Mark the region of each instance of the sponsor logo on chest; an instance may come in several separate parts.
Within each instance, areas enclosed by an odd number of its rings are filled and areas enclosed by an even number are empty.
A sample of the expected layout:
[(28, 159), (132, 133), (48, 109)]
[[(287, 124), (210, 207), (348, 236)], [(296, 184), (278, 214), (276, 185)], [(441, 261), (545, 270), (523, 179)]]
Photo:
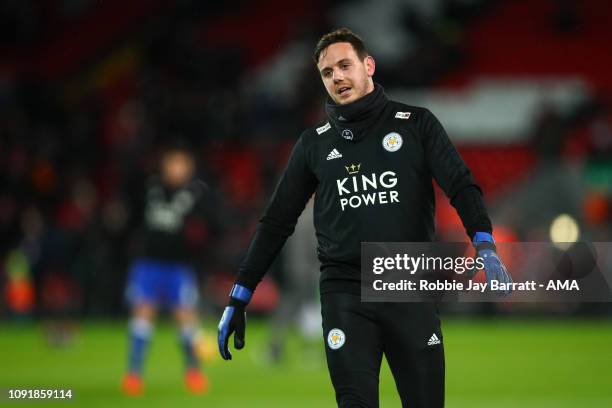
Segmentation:
[[(348, 162), (343, 165), (346, 172), (344, 177), (336, 179), (336, 187), (341, 211), (358, 208), (364, 206), (373, 206), (394, 204), (400, 202), (399, 193), (396, 189), (398, 182), (398, 177), (395, 171), (389, 170), (378, 172), (373, 172), (369, 171), (363, 166), (361, 162)], [(403, 138), (398, 132), (391, 132), (382, 137), (382, 147), (388, 152), (397, 152), (403, 145)], [(343, 155), (336, 148), (332, 148), (326, 156), (326, 161), (342, 159)], [(406, 116), (401, 119), (407, 119), (411, 113), (406, 112)], [(342, 136), (348, 139), (344, 134)]]
[(397, 186), (398, 180), (396, 173), (390, 170), (379, 173), (362, 171), (362, 163), (352, 163), (349, 165), (344, 166), (347, 172), (347, 176), (336, 180), (336, 185), (339, 198), (339, 203), (342, 211), (352, 208), (354, 209), (363, 206), (386, 205), (388, 204), (399, 203), (399, 194), (395, 187)]

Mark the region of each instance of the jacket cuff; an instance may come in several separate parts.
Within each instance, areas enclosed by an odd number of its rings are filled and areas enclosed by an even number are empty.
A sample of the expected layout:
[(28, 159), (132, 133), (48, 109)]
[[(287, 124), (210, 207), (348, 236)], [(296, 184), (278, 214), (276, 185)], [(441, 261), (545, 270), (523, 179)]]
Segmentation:
[(495, 251), (496, 249), (495, 241), (491, 233), (485, 232), (476, 232), (473, 238), (473, 244), (477, 251), (485, 249), (491, 249)]
[(249, 303), (253, 295), (253, 291), (239, 284), (235, 283), (232, 288), (229, 294), (231, 300), (235, 300), (239, 301), (245, 305)]

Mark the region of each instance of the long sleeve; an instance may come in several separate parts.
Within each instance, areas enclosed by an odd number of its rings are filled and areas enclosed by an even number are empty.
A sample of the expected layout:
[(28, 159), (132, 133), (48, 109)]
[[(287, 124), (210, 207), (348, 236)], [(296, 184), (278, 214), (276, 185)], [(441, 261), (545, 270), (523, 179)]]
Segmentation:
[(287, 166), (260, 221), (245, 257), (239, 268), (237, 283), (254, 290), (282, 248), (287, 239), (293, 232), (298, 219), (309, 199), (317, 188), (318, 181), (307, 165), (303, 135), (294, 146)]
[(423, 144), (428, 165), (435, 179), (450, 200), (460, 217), (470, 239), (479, 231), (488, 232), (492, 230), (491, 222), (484, 204), (481, 188), (476, 184), (470, 171), (457, 151), (437, 118), (430, 111), (425, 110), (420, 124), (423, 137)]

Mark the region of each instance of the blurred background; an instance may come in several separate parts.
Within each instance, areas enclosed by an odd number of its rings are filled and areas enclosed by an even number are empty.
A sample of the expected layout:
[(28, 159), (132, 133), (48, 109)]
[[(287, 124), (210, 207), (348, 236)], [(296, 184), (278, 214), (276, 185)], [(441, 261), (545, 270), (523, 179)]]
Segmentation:
[[(80, 387), (86, 403), (140, 405), (119, 395), (118, 383), (125, 363), (127, 305), (124, 294), (129, 265), (142, 244), (142, 210), (147, 180), (156, 173), (161, 146), (176, 138), (188, 140), (197, 161), (198, 177), (212, 188), (209, 214), (190, 220), (184, 232), (200, 278), (203, 325), (207, 327), (211, 382), (210, 406), (285, 406), (291, 393), (301, 393), (300, 406), (333, 406), (332, 389), (324, 366), (316, 285), (318, 276), (310, 209), (258, 291), (252, 306), (254, 344), (247, 343), (246, 357), (233, 368), (214, 360), (214, 328), (239, 263), (299, 133), (324, 119), (325, 92), (310, 54), (320, 35), (345, 25), (361, 35), (377, 63), (376, 79), (392, 99), (429, 108), (441, 121), (483, 189), (498, 241), (609, 241), (612, 236), (612, 51), (612, 5), (606, 0), (378, 0), (210, 1), (110, 0), (2, 0), (0, 6), (0, 372), (0, 385)], [(588, 406), (610, 406), (611, 304), (482, 305), (442, 305), (448, 319), (449, 357), (449, 406), (563, 406), (561, 401)], [(160, 372), (161, 366), (172, 367), (178, 355), (161, 346), (152, 351), (150, 382), (155, 401), (195, 404), (198, 400), (180, 400), (184, 391)], [(438, 189), (437, 226), (440, 239), (462, 241), (467, 238), (455, 211)], [(478, 365), (511, 363), (507, 376), (519, 382), (507, 389), (496, 383), (503, 396), (495, 405), (488, 398), (495, 395)], [(265, 373), (252, 384), (252, 399), (229, 400), (237, 377), (251, 380), (257, 369)], [(92, 368), (107, 363), (101, 374), (83, 379), (78, 350), (88, 350)], [(399, 406), (387, 372), (381, 385), (381, 400)], [(473, 357), (467, 346), (487, 337), (481, 357)], [(522, 344), (508, 355), (498, 354), (494, 344)], [(170, 328), (161, 324), (159, 342), (171, 342)], [(546, 339), (560, 344), (557, 356)], [(480, 387), (472, 380), (466, 385), (463, 378), (481, 378)], [(56, 383), (40, 372), (55, 372)], [(523, 373), (538, 365), (533, 378)]]

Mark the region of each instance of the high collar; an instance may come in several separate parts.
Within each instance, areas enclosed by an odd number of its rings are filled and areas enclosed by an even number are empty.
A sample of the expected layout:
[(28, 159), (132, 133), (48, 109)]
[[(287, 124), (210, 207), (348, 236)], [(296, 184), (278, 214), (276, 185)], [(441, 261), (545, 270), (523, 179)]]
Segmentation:
[(379, 115), (385, 107), (388, 100), (381, 85), (375, 83), (373, 91), (351, 103), (343, 105), (337, 104), (328, 96), (326, 103), (325, 109), (331, 125), (344, 138), (353, 142), (357, 142), (363, 139), (367, 135), (367, 131), (375, 122)]

